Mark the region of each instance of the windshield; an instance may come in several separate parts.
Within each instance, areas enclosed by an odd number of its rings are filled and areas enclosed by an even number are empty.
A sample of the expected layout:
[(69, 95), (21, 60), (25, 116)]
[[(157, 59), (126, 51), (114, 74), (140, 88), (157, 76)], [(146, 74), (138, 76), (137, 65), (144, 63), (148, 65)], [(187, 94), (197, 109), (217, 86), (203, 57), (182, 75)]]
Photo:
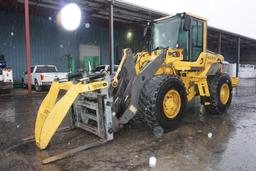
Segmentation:
[[(98, 72), (105, 71), (106, 67), (104, 64), (103, 66), (99, 66), (94, 69), (93, 72)], [(115, 65), (114, 68), (115, 73), (116, 72), (118, 68), (118, 65)], [(110, 71), (110, 67), (108, 65), (107, 70)]]
[(95, 68), (94, 71), (95, 72), (99, 72), (105, 70), (105, 66), (99, 66)]
[(179, 30), (181, 22), (181, 18), (176, 16), (174, 17), (160, 21), (157, 21), (157, 22), (153, 24), (153, 49), (157, 48), (158, 47), (166, 48), (167, 47), (171, 48), (175, 48), (178, 41)]
[[(116, 64), (114, 67), (114, 72), (116, 72), (118, 68), (118, 66)], [(110, 71), (110, 67), (109, 66), (108, 71)]]
[(3, 61), (5, 60), (5, 56), (4, 55), (0, 55), (0, 60)]
[(44, 73), (57, 72), (56, 68), (52, 66), (39, 66), (41, 67), (37, 67), (36, 72), (39, 73)]

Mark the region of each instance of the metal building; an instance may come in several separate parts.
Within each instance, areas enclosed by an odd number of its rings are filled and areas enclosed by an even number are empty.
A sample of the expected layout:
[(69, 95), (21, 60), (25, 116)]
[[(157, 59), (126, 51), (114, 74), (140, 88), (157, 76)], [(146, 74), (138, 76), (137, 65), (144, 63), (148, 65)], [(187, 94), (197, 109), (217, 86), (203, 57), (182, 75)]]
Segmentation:
[[(67, 71), (67, 59), (63, 56), (68, 53), (69, 53), (76, 58), (77, 69), (82, 66), (83, 61), (82, 57), (83, 53), (91, 55), (100, 55), (100, 64), (105, 64), (109, 63), (108, 21), (108, 12), (103, 12), (108, 6), (108, 1), (89, 1), (85, 3), (81, 2), (80, 4), (83, 10), (83, 23), (77, 31), (73, 32), (67, 32), (57, 24), (56, 17), (57, 13), (63, 5), (56, 1), (43, 0), (39, 2), (35, 0), (29, 1), (30, 9), (30, 26), (31, 48), (31, 65), (40, 64), (55, 64), (61, 71)], [(20, 81), (22, 76), (22, 72), (26, 70), (26, 55), (25, 40), (24, 9), (23, 1), (16, 1), (1, 2), (0, 7), (0, 36), (1, 40), (0, 53), (5, 55), (9, 66), (13, 68), (14, 72), (14, 77), (16, 81)], [(150, 19), (162, 17), (160, 13), (125, 4), (118, 2), (114, 4), (120, 7), (115, 9), (115, 29), (114, 38), (115, 42), (114, 53), (115, 61), (118, 62), (123, 48), (128, 47), (132, 48), (135, 52), (142, 49), (144, 44), (143, 39), (143, 27), (140, 26)], [(131, 38), (127, 38), (127, 33), (129, 32), (133, 33)]]
[[(57, 23), (56, 17), (57, 13), (60, 9), (67, 1), (47, 0), (29, 0), (30, 10), (30, 24), (31, 46), (31, 64), (55, 64), (62, 71), (68, 71), (68, 62), (64, 55), (69, 53), (75, 57), (77, 69), (83, 66), (83, 55), (99, 55), (101, 64), (106, 64), (110, 62), (109, 32), (110, 4), (113, 1), (97, 0), (88, 0), (84, 1), (80, 0), (76, 1), (81, 7), (83, 11), (83, 23), (77, 31), (73, 32), (68, 32), (62, 29)], [(0, 47), (0, 54), (5, 54), (9, 66), (13, 68), (14, 72), (14, 77), (16, 81), (20, 81), (22, 76), (22, 72), (26, 70), (25, 28), (24, 21), (24, 0), (14, 0), (12, 1), (2, 1), (0, 4), (0, 36), (1, 40)], [(122, 49), (128, 47), (132, 48), (134, 52), (141, 50), (145, 47), (143, 35), (143, 29), (148, 21), (165, 16), (168, 14), (151, 10), (120, 1), (115, 1), (113, 6), (114, 28), (114, 51), (113, 56), (118, 64)], [(256, 40), (247, 37), (222, 30), (216, 28), (208, 27), (208, 49), (214, 52), (222, 53), (227, 61), (237, 64), (236, 74), (238, 74), (239, 64), (256, 64), (255, 52)], [(128, 39), (127, 35), (128, 31), (132, 33), (132, 38)]]

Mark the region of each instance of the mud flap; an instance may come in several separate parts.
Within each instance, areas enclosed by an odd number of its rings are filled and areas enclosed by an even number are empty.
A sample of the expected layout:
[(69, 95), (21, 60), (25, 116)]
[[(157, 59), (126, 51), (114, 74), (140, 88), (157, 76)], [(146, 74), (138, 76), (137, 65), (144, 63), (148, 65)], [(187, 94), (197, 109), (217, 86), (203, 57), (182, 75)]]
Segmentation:
[[(77, 84), (73, 84), (72, 82), (67, 82), (61, 83), (54, 81), (51, 86), (49, 92), (43, 101), (39, 109), (37, 116), (35, 127), (35, 137), (36, 145), (41, 149), (45, 149), (66, 115), (71, 106), (76, 99), (79, 94), (100, 89), (107, 88), (108, 84), (107, 81), (101, 81), (85, 84), (81, 82)], [(57, 101), (58, 96), (60, 89), (67, 90), (66, 94), (59, 100)]]

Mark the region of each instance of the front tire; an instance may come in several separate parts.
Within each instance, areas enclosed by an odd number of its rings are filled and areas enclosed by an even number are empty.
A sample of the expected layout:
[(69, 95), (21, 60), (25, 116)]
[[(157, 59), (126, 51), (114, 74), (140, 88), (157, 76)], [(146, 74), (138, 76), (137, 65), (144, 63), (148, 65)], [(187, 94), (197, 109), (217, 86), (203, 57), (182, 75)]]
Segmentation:
[(42, 91), (42, 86), (39, 85), (36, 79), (35, 81), (35, 91), (39, 92)]
[(23, 89), (27, 88), (27, 85), (25, 83), (23, 77), (22, 79), (22, 88), (25, 88)]
[(168, 75), (158, 75), (160, 76), (155, 76), (149, 80), (145, 83), (141, 92), (140, 97), (139, 103), (140, 109), (144, 116), (147, 125), (154, 131), (155, 128), (159, 128), (159, 126), (169, 131), (173, 130), (177, 128), (181, 122), (184, 116), (186, 108), (187, 102), (186, 90), (182, 81), (175, 77), (172, 77)]
[(210, 105), (205, 105), (205, 107), (206, 111), (210, 114), (219, 114), (226, 113), (231, 103), (232, 99), (232, 84), (229, 75), (225, 74), (220, 74), (218, 75), (209, 77), (208, 79), (208, 83), (210, 92)]

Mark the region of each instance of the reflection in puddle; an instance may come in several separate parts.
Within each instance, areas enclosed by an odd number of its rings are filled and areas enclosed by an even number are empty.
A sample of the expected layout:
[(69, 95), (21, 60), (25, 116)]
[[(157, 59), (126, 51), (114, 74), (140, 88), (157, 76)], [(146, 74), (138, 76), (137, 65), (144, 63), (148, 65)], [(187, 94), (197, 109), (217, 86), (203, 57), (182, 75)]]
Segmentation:
[(12, 123), (16, 121), (15, 114), (15, 108), (10, 108), (6, 110), (0, 112), (0, 120), (6, 122), (11, 122)]

